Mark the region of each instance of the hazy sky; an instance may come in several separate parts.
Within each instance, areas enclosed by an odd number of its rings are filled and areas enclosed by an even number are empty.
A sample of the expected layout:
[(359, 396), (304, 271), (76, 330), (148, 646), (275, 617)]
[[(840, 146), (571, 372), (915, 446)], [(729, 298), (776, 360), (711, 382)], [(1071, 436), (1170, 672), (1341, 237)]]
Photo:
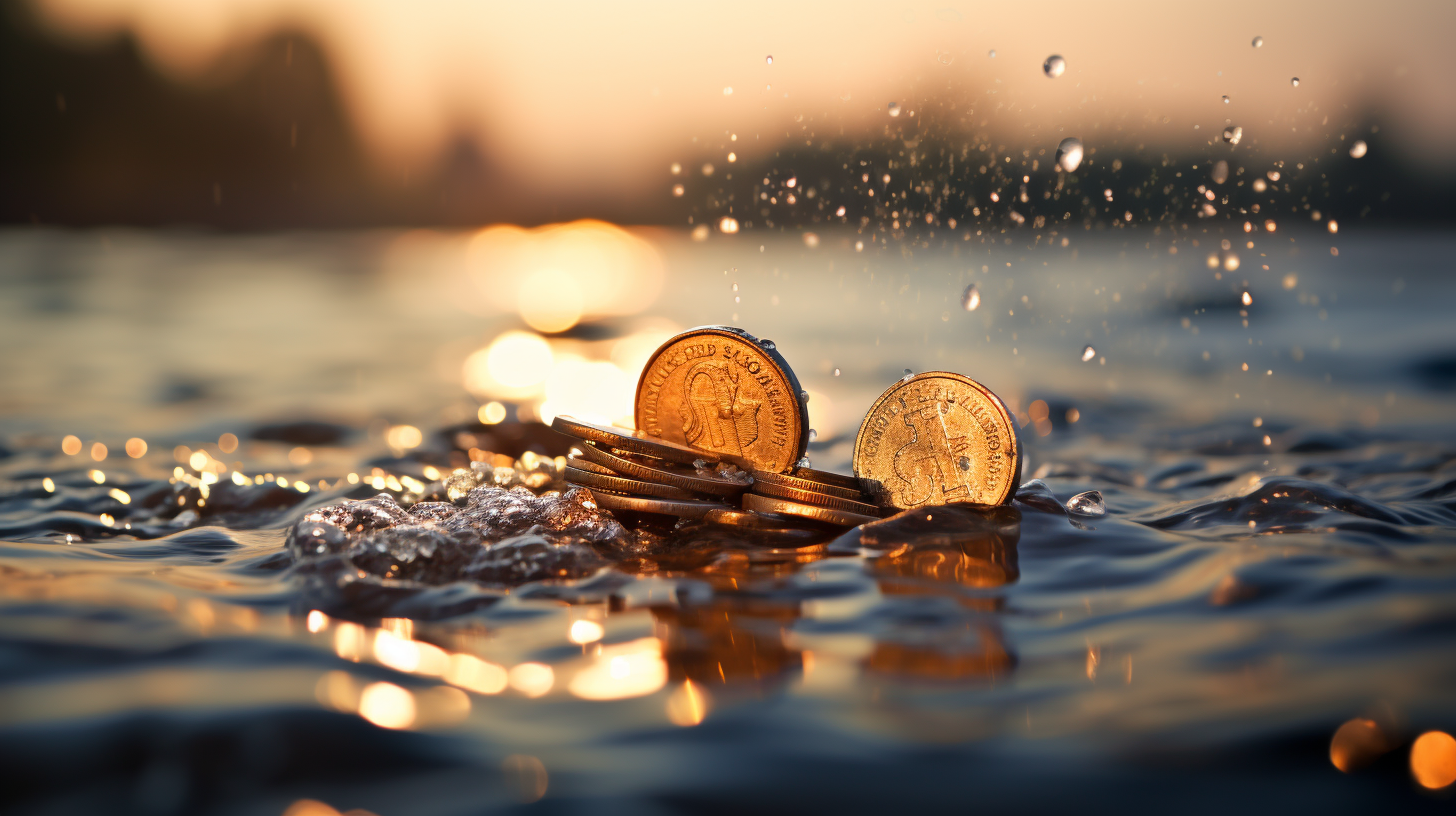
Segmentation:
[[(420, 167), (462, 134), (541, 188), (662, 184), (667, 162), (701, 157), (730, 147), (745, 159), (794, 138), (878, 133), (888, 121), (886, 103), (897, 101), (907, 113), (934, 100), (970, 110), (967, 126), (1010, 144), (1053, 147), (1063, 135), (1080, 135), (1090, 146), (1116, 138), (1178, 152), (1196, 152), (1229, 121), (1242, 127), (1250, 147), (1304, 154), (1354, 134), (1353, 124), (1362, 112), (1375, 111), (1382, 135), (1371, 143), (1448, 168), (1456, 157), (1448, 148), (1456, 121), (1456, 51), (1447, 42), (1456, 25), (1454, 2), (1036, 2), (785, 2), (489, 3), (476, 0), (33, 0), (41, 18), (60, 36), (80, 42), (131, 32), (160, 71), (179, 81), (206, 84), (236, 50), (286, 27), (308, 33), (321, 44), (340, 80), (350, 114), (383, 167)], [(1041, 65), (1050, 54), (1064, 55), (1068, 69), (1059, 79), (1046, 78)]]

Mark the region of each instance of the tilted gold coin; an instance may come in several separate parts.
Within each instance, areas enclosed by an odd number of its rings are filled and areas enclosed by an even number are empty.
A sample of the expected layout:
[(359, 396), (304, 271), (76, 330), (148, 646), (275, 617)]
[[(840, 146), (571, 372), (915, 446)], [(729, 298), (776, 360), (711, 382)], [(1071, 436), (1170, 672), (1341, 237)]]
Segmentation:
[(959, 502), (999, 505), (1010, 499), (1020, 481), (1021, 449), (1014, 420), (1001, 400), (982, 385), (963, 375), (945, 372), (926, 372), (894, 384), (873, 404), (860, 427), (854, 446), (853, 468), (866, 489), (881, 506), (903, 509)]
[(743, 496), (743, 508), (753, 512), (791, 515), (845, 527), (852, 527), (879, 520), (880, 516), (855, 513), (836, 509), (805, 504), (777, 498), (750, 493)]
[(631, 511), (664, 515), (701, 520), (711, 511), (732, 509), (729, 505), (717, 502), (703, 501), (673, 500), (623, 495), (600, 491), (592, 491), (593, 498), (599, 507), (612, 511)]
[(576, 439), (595, 443), (599, 445), (679, 463), (689, 464), (701, 460), (717, 460), (715, 456), (702, 450), (656, 438), (644, 432), (612, 426), (599, 425), (563, 415), (552, 418), (551, 429)]
[(585, 458), (573, 454), (567, 457), (566, 462), (567, 466), (586, 471), (606, 476), (615, 476), (622, 475), (611, 469), (593, 462)]
[(805, 467), (797, 467), (788, 474), (796, 478), (825, 485), (835, 486), (859, 492), (863, 492), (858, 479), (853, 476)]
[(788, 471), (802, 457), (807, 446), (808, 413), (797, 378), (770, 341), (759, 341), (740, 329), (725, 327), (700, 327), (672, 337), (654, 353), (641, 374), (636, 392), (635, 421), (638, 429), (654, 437), (704, 450), (730, 461), (746, 461), (751, 468), (781, 473)]
[(753, 476), (756, 485), (773, 484), (856, 501), (863, 501), (867, 498), (865, 494), (857, 485), (852, 488), (802, 477), (797, 474), (807, 469), (799, 468), (792, 474), (777, 474), (764, 471), (754, 471)]
[(677, 465), (659, 461), (649, 464), (617, 455), (590, 444), (582, 447), (582, 452), (585, 459), (616, 474), (675, 487), (682, 490), (721, 496), (736, 496), (748, 488), (752, 481), (745, 472), (743, 480), (735, 480), (716, 475), (705, 475), (689, 465)]
[(681, 500), (691, 500), (695, 497), (689, 492), (671, 486), (611, 475), (604, 475), (581, 469), (569, 465), (565, 468), (564, 479), (570, 483), (628, 495), (638, 495)]

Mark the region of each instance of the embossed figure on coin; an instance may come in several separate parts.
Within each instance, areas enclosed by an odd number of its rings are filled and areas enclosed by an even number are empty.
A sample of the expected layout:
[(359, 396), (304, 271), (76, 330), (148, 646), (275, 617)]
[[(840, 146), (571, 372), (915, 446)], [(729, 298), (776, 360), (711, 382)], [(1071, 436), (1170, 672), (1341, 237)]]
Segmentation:
[(903, 491), (906, 502), (913, 506), (924, 505), (938, 488), (941, 494), (936, 504), (972, 500), (974, 482), (971, 472), (971, 444), (967, 435), (952, 436), (945, 423), (945, 413), (951, 408), (946, 402), (937, 401), (904, 413), (903, 420), (913, 431), (915, 439), (896, 450), (893, 463), (894, 471), (909, 485)]
[(983, 386), (960, 374), (930, 372), (897, 382), (878, 399), (867, 414), (856, 439), (853, 457), (854, 471), (880, 506), (901, 509), (966, 502), (994, 505), (1008, 501), (1020, 479), (1021, 456), (1014, 422), (1002, 402)]
[(731, 460), (745, 468), (785, 473), (803, 456), (807, 443), (807, 409), (800, 399), (801, 387), (786, 363), (769, 342), (761, 343), (738, 328), (704, 327), (682, 333), (662, 344), (644, 367), (636, 392), (635, 419), (637, 430), (651, 436), (704, 451)]
[(686, 443), (706, 450), (741, 456), (759, 438), (758, 413), (762, 402), (744, 397), (739, 386), (739, 374), (726, 364), (705, 360), (694, 364), (684, 378), (684, 398), (679, 407)]

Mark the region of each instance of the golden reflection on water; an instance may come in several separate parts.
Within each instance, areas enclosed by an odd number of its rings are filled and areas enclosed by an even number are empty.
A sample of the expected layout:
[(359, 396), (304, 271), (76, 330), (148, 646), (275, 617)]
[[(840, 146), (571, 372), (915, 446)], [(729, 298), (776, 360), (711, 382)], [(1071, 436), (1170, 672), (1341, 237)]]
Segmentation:
[(1427, 789), (1441, 789), (1449, 786), (1456, 782), (1456, 738), (1442, 731), (1428, 731), (1417, 738), (1412, 746), (1410, 758), (1411, 773), (1418, 783)]

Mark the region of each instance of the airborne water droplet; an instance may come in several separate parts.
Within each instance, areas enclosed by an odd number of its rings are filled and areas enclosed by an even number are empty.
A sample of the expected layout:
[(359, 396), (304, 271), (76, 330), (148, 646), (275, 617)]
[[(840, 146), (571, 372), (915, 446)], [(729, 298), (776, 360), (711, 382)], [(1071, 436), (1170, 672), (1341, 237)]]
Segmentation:
[(1081, 359), (1084, 362), (1088, 362), (1095, 358), (1097, 353), (1094, 347), (1089, 344), (1082, 350)]
[(1291, 80), (1291, 85), (1294, 87), (1298, 87), (1300, 83), (1299, 77), (1293, 77)]
[(773, 59), (772, 55), (768, 55), (767, 57), (766, 55), (766, 62), (769, 66), (773, 64)]
[(993, 59), (996, 58), (996, 51), (993, 49), (989, 51), (989, 58)]
[(1252, 298), (1249, 292), (1246, 291), (1242, 293), (1241, 301), (1244, 306), (1248, 306), (1252, 305)]
[(1056, 153), (1056, 163), (1059, 168), (1067, 172), (1074, 172), (1082, 161), (1084, 153), (1083, 143), (1076, 137), (1069, 137), (1064, 139), (1059, 143)]
[(1260, 48), (1264, 43), (1264, 38), (1261, 36), (1255, 36), (1252, 41), (1252, 48)]
[(1211, 180), (1216, 184), (1222, 184), (1226, 182), (1229, 174), (1229, 170), (1227, 161), (1219, 160), (1213, 166), (1210, 173)]
[(1056, 78), (1062, 76), (1066, 69), (1066, 63), (1063, 57), (1056, 55), (1050, 55), (1043, 64), (1043, 70), (1047, 77), (1052, 78)]
[(1230, 104), (1231, 101), (1229, 96), (1227, 95), (1223, 95), (1222, 100), (1224, 104)]
[(962, 298), (962, 306), (967, 311), (974, 311), (979, 307), (981, 299), (978, 287), (973, 283), (968, 286), (964, 291)]
[(1224, 129), (1222, 133), (1222, 137), (1225, 142), (1236, 146), (1240, 141), (1242, 137), (1242, 130), (1241, 126), (1231, 126)]
[(1104, 499), (1100, 491), (1092, 490), (1075, 495), (1066, 502), (1065, 507), (1069, 513), (1087, 516), (1103, 516), (1107, 512)]
[(899, 103), (891, 102), (888, 105), (888, 112), (891, 117), (898, 117), (901, 111)]
[(838, 377), (841, 375), (841, 371), (839, 368), (835, 368), (833, 372), (833, 376)]
[(1350, 147), (1349, 153), (1352, 158), (1359, 159), (1366, 155), (1368, 148), (1367, 144), (1362, 140), (1356, 140)]

